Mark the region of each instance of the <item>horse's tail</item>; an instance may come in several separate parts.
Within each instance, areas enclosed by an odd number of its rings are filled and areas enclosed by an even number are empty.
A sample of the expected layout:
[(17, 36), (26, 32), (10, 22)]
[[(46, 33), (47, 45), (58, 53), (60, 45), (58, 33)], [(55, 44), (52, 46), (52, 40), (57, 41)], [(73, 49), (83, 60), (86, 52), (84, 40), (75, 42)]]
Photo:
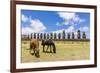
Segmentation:
[(53, 46), (53, 52), (56, 53), (56, 47), (54, 43)]

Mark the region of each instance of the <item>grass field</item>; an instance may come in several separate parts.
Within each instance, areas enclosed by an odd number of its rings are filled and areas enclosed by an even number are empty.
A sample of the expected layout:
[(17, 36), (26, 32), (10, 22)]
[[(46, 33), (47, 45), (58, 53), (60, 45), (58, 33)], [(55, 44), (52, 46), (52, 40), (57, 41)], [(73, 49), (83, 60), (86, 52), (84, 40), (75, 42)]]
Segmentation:
[[(70, 41), (63, 41), (65, 42), (61, 41), (55, 41), (56, 49), (57, 54), (56, 52), (56, 54), (50, 53), (43, 53), (42, 51), (42, 47), (40, 44), (39, 48), (40, 46), (40, 58), (36, 58), (35, 56), (30, 54), (29, 51), (29, 43), (30, 45), (29, 41), (22, 41), (21, 56), (21, 62), (23, 63), (38, 62), (53, 61), (67, 61), (71, 60), (69, 61), (74, 60), (84, 60), (89, 59), (90, 55), (89, 57), (90, 51), (90, 45), (89, 41), (72, 41), (74, 42)], [(41, 45), (41, 40), (40, 43)]]

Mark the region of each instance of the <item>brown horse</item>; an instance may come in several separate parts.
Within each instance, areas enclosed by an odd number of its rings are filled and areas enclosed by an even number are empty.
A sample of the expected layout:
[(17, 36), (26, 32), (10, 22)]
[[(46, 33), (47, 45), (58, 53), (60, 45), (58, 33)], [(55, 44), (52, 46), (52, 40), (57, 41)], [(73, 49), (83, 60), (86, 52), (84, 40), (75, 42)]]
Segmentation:
[[(30, 51), (31, 54), (36, 56), (38, 59), (40, 57), (39, 52), (39, 40), (37, 39), (31, 39), (30, 42)], [(32, 50), (33, 52), (32, 54), (31, 52)]]

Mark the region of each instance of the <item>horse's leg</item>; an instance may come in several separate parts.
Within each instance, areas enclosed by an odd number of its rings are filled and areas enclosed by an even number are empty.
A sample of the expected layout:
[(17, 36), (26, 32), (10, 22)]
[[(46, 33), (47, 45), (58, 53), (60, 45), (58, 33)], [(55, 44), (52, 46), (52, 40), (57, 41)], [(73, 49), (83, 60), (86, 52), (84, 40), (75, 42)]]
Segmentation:
[(38, 59), (40, 57), (39, 52), (39, 50), (36, 50), (36, 53), (35, 55)]
[(46, 52), (48, 52), (49, 45), (47, 45), (47, 49)]
[(31, 50), (32, 50), (30, 47), (29, 53), (31, 54)]
[(31, 54), (34, 55), (35, 53), (35, 48), (33, 46)]
[(31, 47), (29, 52), (30, 52), (31, 55), (34, 55), (34, 49), (35, 48)]
[(35, 53), (34, 51), (36, 58), (38, 55), (38, 50), (39, 49), (35, 48)]
[(31, 44), (30, 47), (29, 53), (32, 54), (31, 52), (32, 48)]
[(36, 53), (35, 50), (37, 48), (34, 47), (33, 51), (34, 55)]
[(45, 45), (43, 45), (43, 52), (45, 52)]
[(50, 53), (52, 53), (52, 49), (50, 44)]
[(36, 47), (35, 50), (35, 55), (38, 59), (40, 57), (39, 52), (39, 47)]

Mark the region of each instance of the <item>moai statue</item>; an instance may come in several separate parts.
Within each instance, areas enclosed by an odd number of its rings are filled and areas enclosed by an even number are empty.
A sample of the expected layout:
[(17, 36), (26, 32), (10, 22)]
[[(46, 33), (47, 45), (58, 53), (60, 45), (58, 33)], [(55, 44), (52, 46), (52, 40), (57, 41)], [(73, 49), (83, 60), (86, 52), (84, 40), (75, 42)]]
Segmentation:
[(68, 39), (70, 39), (70, 33), (68, 33), (67, 36)]
[(56, 39), (57, 35), (56, 37), (56, 33), (54, 33), (54, 39)]
[(65, 35), (65, 30), (63, 30), (62, 37), (64, 40), (66, 36)]
[(86, 34), (87, 33), (83, 32), (82, 37), (84, 39), (86, 39)]
[(34, 33), (34, 39), (36, 39), (36, 33)]
[(37, 33), (37, 39), (39, 39), (39, 33)]
[(44, 39), (46, 39), (46, 33), (44, 33)]
[(32, 35), (33, 35), (31, 32), (31, 38), (32, 40)]
[(61, 33), (58, 33), (58, 39), (61, 39)]
[(47, 39), (49, 39), (49, 33), (47, 33)]
[(75, 36), (73, 31), (72, 34), (72, 39), (75, 39)]
[(77, 34), (77, 39), (81, 39), (80, 29), (79, 31), (78, 29)]
[(40, 33), (40, 39), (43, 39), (43, 35), (44, 34)]
[(29, 33), (27, 38), (30, 39), (29, 35)]
[(50, 38), (53, 39), (53, 33), (51, 32), (50, 34)]

